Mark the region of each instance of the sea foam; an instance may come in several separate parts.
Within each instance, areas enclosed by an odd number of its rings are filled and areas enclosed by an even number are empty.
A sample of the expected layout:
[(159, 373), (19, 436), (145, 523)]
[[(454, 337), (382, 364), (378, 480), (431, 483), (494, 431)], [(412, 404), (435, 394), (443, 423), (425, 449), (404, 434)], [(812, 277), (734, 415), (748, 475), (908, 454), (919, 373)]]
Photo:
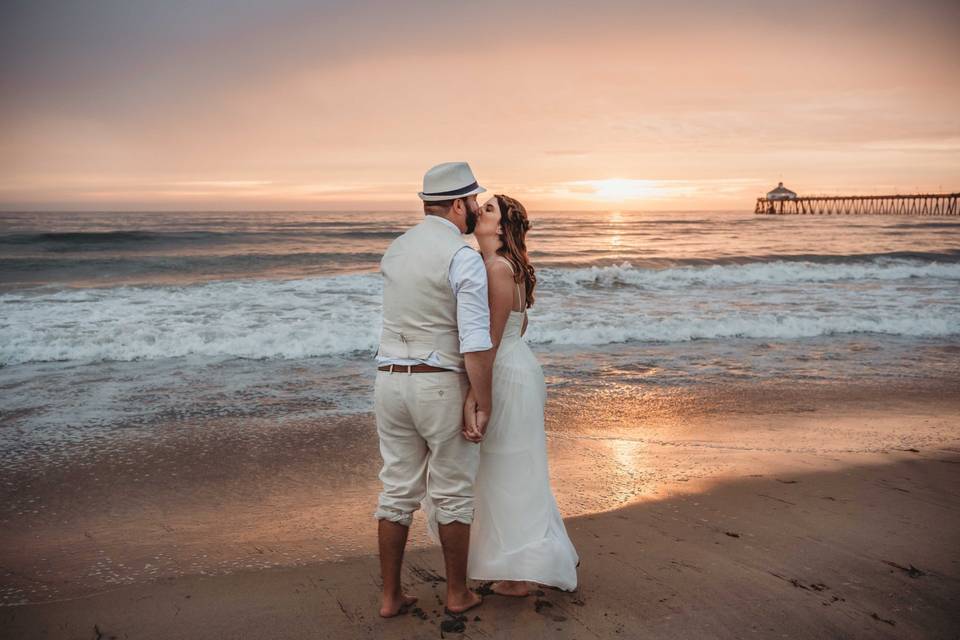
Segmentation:
[(549, 270), (549, 278), (575, 286), (591, 285), (600, 286), (627, 285), (668, 289), (696, 285), (792, 284), (866, 280), (892, 281), (914, 278), (930, 278), (951, 281), (960, 281), (960, 263), (943, 263), (882, 258), (864, 262), (838, 262), (770, 261), (726, 265), (688, 266), (654, 269), (636, 268), (628, 262), (610, 266)]
[[(625, 264), (602, 267), (542, 270), (528, 337), (533, 344), (596, 345), (626, 342), (679, 342), (701, 339), (753, 338), (784, 340), (836, 334), (869, 333), (925, 337), (960, 335), (960, 264), (907, 260), (879, 259), (864, 263), (775, 262), (645, 269)], [(191, 356), (292, 359), (319, 356), (373, 357), (380, 325), (381, 279), (374, 273), (284, 280), (240, 280), (176, 286), (150, 286), (73, 289), (41, 288), (0, 293), (0, 365), (52, 361), (126, 361)]]

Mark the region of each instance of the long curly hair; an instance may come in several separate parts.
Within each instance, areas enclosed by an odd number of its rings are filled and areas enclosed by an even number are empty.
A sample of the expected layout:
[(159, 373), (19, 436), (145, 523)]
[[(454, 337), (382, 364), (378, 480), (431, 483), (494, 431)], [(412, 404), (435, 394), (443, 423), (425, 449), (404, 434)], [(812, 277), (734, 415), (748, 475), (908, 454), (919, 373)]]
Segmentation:
[(497, 251), (498, 254), (510, 261), (514, 268), (514, 278), (516, 282), (524, 285), (526, 294), (525, 298), (526, 308), (532, 307), (535, 299), (534, 292), (537, 281), (535, 270), (528, 257), (525, 239), (527, 232), (531, 227), (526, 210), (520, 202), (508, 196), (500, 194), (495, 194), (501, 213), (500, 224), (503, 232), (501, 236), (503, 244)]

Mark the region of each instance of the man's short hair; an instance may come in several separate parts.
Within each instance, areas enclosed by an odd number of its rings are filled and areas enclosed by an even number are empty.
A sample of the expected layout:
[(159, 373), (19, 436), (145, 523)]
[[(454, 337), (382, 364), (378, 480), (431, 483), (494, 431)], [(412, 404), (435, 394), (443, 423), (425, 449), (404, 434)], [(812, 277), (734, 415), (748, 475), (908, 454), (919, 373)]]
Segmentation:
[(453, 199), (434, 201), (424, 201), (423, 205), (425, 214), (436, 215), (440, 215), (442, 216), (448, 213), (457, 199)]

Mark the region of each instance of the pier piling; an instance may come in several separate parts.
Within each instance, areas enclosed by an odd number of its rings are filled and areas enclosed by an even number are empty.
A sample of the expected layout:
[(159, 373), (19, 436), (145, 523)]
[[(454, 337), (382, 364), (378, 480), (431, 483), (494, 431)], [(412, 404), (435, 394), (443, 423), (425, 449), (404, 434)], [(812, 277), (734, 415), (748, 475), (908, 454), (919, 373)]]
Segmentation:
[(773, 199), (762, 197), (757, 199), (755, 214), (766, 215), (884, 215), (907, 216), (960, 216), (960, 208), (958, 204), (960, 193), (942, 194), (891, 195), (873, 196), (844, 196), (798, 197), (786, 199)]

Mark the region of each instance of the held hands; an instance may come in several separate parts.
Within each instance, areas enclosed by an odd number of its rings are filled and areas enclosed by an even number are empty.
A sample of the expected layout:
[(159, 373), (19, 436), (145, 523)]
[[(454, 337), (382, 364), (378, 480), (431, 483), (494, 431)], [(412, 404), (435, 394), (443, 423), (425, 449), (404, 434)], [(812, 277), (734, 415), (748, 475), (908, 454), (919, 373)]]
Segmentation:
[(489, 419), (490, 411), (481, 409), (477, 403), (472, 388), (468, 393), (464, 404), (463, 413), (463, 425), (462, 434), (464, 438), (473, 443), (478, 443), (482, 441), (486, 430)]
[(481, 441), (485, 435), (490, 417), (490, 410), (481, 409), (478, 404), (476, 415), (476, 428), (480, 435)]

